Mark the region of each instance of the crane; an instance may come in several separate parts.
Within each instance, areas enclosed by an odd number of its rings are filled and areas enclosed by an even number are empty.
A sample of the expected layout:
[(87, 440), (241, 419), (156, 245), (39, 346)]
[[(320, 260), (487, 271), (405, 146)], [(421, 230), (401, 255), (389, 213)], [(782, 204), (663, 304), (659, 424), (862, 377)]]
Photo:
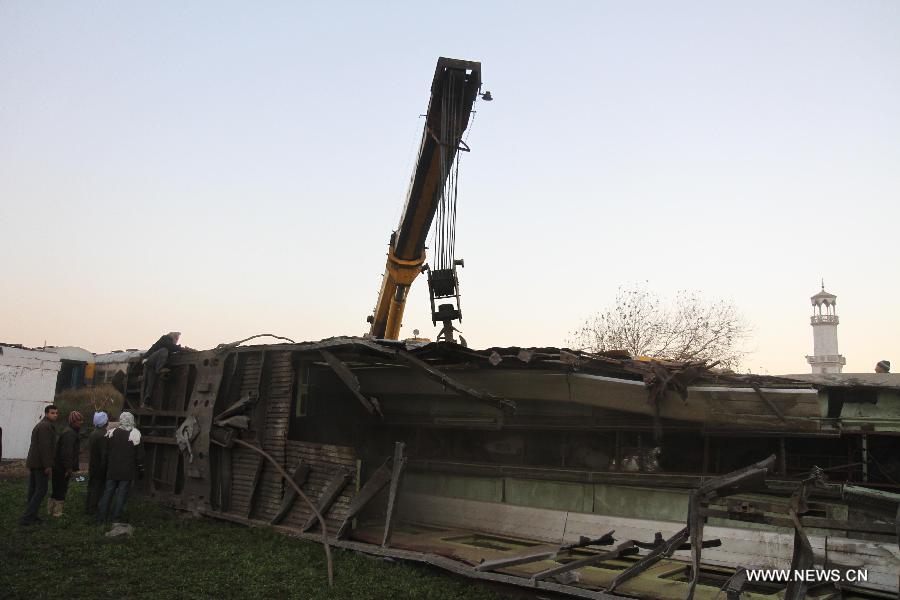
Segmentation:
[[(382, 339), (398, 339), (409, 288), (419, 274), (425, 272), (428, 278), (433, 323), (441, 322), (444, 326), (438, 338), (454, 342), (452, 322), (462, 317), (456, 268), (465, 264), (454, 257), (457, 179), (459, 151), (469, 151), (462, 137), (469, 123), (474, 102), (479, 95), (490, 101), (490, 92), (481, 93), (481, 63), (440, 57), (437, 63), (415, 170), (411, 178), (403, 211), (398, 226), (391, 234), (384, 275), (373, 314), (368, 317), (371, 337)], [(436, 218), (431, 267), (426, 264), (426, 237)], [(440, 299), (446, 302), (435, 306)]]

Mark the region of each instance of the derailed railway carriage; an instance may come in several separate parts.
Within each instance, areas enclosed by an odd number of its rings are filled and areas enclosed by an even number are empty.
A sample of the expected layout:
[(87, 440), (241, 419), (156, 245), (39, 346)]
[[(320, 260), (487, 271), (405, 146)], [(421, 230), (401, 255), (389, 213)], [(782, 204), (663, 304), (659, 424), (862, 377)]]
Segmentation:
[[(467, 576), (586, 597), (727, 598), (888, 597), (898, 594), (898, 434), (900, 430), (900, 380), (894, 375), (872, 375), (863, 380), (777, 378), (716, 372), (702, 365), (647, 362), (616, 355), (592, 355), (549, 348), (495, 348), (478, 352), (450, 342), (416, 345), (360, 338), (335, 338), (313, 343), (235, 346), (175, 355), (168, 376), (155, 387), (152, 412), (136, 409), (147, 446), (148, 475), (140, 484), (141, 492), (175, 507), (240, 523), (270, 524), (295, 534), (322, 540), (322, 524), (299, 490), (323, 517), (327, 540), (335, 546), (430, 563)], [(744, 568), (830, 569), (841, 573), (842, 583), (751, 582)], [(141, 365), (137, 361), (128, 370), (126, 403), (139, 404)], [(866, 570), (865, 581), (848, 581), (858, 569)]]
[[(454, 245), (459, 154), (470, 150), (464, 138), (476, 99), (491, 100), (490, 92), (481, 92), (481, 63), (442, 58), (437, 63), (417, 161), (399, 223), (390, 237), (384, 275), (366, 338), (335, 338), (313, 343), (242, 346), (236, 343), (173, 357), (168, 376), (154, 387), (152, 412), (136, 409), (148, 449), (149, 475), (141, 484), (143, 493), (184, 510), (248, 524), (267, 524), (340, 547), (429, 563), (466, 576), (589, 598), (711, 598), (895, 597), (898, 592), (898, 482), (900, 478), (900, 379), (887, 374), (854, 381), (742, 376), (712, 371), (707, 365), (639, 361), (620, 354), (592, 355), (551, 348), (494, 348), (477, 352), (455, 342), (462, 313)], [(398, 339), (408, 290), (418, 274), (427, 274), (433, 323), (443, 325), (436, 343), (406, 345)], [(746, 568), (826, 569), (842, 582), (759, 582)], [(141, 364), (130, 364), (125, 401), (135, 408), (141, 396)], [(430, 229), (435, 234), (426, 265), (425, 241)], [(866, 568), (864, 580), (851, 575)]]

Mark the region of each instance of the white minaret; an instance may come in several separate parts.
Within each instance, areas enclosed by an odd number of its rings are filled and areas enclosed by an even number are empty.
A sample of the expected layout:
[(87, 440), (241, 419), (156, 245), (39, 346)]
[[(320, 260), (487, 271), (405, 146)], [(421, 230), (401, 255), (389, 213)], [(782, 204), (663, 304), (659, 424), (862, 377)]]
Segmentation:
[(846, 362), (845, 358), (839, 354), (838, 348), (837, 331), (839, 319), (835, 312), (836, 302), (836, 296), (825, 291), (823, 282), (820, 292), (811, 297), (811, 302), (813, 309), (813, 314), (810, 319), (814, 336), (814, 356), (806, 356), (813, 374), (840, 373)]

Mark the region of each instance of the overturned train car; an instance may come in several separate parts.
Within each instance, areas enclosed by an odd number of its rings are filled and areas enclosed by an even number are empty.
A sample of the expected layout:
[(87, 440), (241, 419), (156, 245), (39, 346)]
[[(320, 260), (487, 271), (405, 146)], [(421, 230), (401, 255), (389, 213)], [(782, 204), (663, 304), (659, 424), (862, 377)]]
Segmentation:
[[(267, 523), (298, 535), (322, 539), (322, 524), (296, 491), (301, 491), (323, 516), (327, 539), (335, 546), (430, 563), (464, 575), (589, 598), (800, 598), (840, 593), (847, 597), (897, 597), (900, 560), (897, 543), (900, 494), (900, 377), (888, 375), (860, 381), (762, 377), (715, 372), (702, 365), (646, 362), (615, 355), (592, 355), (556, 349), (497, 348), (479, 352), (446, 342), (409, 348), (401, 342), (336, 337), (316, 343), (234, 346), (176, 355), (153, 393), (153, 411), (136, 409), (149, 454), (141, 492), (175, 507), (241, 523)], [(752, 582), (744, 568), (825, 569), (840, 572), (841, 582)], [(126, 403), (139, 406), (142, 365), (134, 361), (128, 370)]]

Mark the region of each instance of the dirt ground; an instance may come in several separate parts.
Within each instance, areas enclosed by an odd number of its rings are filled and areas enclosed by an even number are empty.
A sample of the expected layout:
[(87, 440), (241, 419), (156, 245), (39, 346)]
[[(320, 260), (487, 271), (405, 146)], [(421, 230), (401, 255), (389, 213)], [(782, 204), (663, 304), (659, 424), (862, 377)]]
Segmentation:
[(3, 460), (0, 464), (0, 480), (10, 480), (27, 477), (29, 472), (25, 466), (25, 460), (19, 459), (15, 460)]

